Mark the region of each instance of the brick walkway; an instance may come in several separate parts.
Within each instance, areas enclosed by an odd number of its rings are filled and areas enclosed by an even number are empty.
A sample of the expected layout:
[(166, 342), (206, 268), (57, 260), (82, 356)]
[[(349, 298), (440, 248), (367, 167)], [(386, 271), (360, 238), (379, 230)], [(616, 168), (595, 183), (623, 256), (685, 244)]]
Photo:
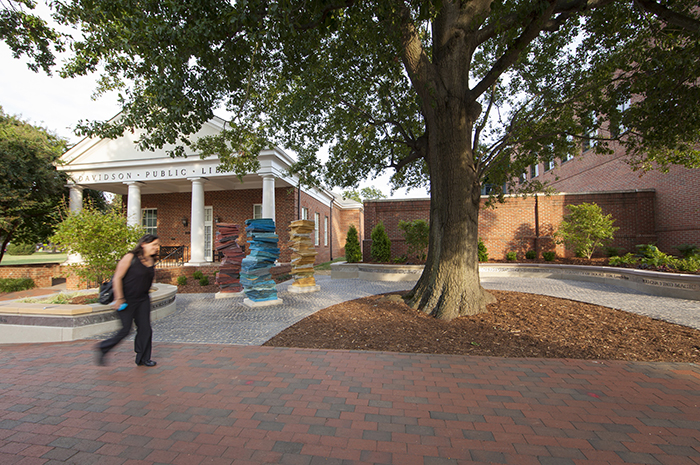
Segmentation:
[(153, 368), (135, 367), (130, 344), (121, 344), (108, 367), (96, 367), (93, 362), (93, 340), (63, 343), (0, 346), (0, 464), (241, 464), (342, 464), (359, 463), (436, 464), (505, 463), (522, 465), (635, 463), (646, 464), (700, 464), (700, 367), (690, 364), (603, 362), (567, 360), (515, 359), (344, 351), (302, 350), (216, 344), (155, 343), (154, 357), (160, 364)]

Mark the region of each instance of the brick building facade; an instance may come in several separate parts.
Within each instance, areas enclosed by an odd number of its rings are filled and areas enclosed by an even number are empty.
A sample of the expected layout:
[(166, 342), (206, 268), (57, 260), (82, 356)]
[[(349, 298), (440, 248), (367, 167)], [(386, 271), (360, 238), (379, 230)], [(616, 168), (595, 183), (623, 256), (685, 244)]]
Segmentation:
[(617, 190), (622, 191), (652, 189), (656, 192), (654, 199), (654, 209), (656, 217), (655, 232), (659, 249), (667, 253), (678, 253), (674, 247), (683, 244), (691, 244), (700, 245), (700, 169), (688, 169), (678, 166), (671, 166), (667, 173), (656, 170), (645, 173), (632, 170), (626, 160), (624, 150), (618, 146), (613, 155), (596, 155), (593, 150), (588, 150), (570, 160), (558, 161), (552, 166), (541, 164), (527, 172), (528, 179), (536, 178), (542, 182), (546, 182), (558, 192), (567, 193), (595, 192)]
[[(551, 195), (539, 195), (527, 197), (508, 196), (506, 202), (490, 209), (484, 205), (488, 197), (483, 197), (479, 220), (479, 235), (486, 245), (490, 258), (503, 259), (507, 252), (514, 251), (522, 259), (528, 250), (534, 250), (539, 254), (544, 251), (556, 251), (559, 256), (569, 256), (574, 253), (553, 242), (552, 235), (568, 212), (567, 205), (577, 205), (585, 202), (598, 204), (605, 214), (611, 214), (619, 228), (611, 245), (626, 251), (633, 251), (636, 244), (657, 242), (655, 195), (654, 189), (643, 190)], [(363, 261), (370, 261), (371, 231), (381, 220), (390, 239), (392, 257), (398, 257), (407, 253), (407, 246), (398, 225), (401, 220), (429, 219), (430, 199), (413, 199), (409, 200), (370, 200), (365, 202), (365, 239), (363, 243)]]

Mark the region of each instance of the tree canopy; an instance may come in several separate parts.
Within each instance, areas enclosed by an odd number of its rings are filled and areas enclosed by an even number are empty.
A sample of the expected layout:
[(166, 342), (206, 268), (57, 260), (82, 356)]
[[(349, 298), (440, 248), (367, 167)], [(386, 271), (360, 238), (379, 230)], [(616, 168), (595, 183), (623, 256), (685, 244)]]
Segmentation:
[[(144, 149), (175, 142), (174, 156), (199, 151), (203, 156), (219, 155), (225, 168), (244, 173), (256, 166), (255, 153), (266, 144), (279, 143), (300, 154), (296, 170), (306, 180), (315, 178), (345, 188), (356, 188), (359, 181), (393, 167), (392, 186), (428, 186), (431, 194), (430, 245), (424, 273), (409, 297), (409, 304), (437, 317), (446, 318), (483, 311), (490, 297), (479, 285), (477, 251), (480, 184), (486, 177), (494, 186), (508, 182), (519, 190), (539, 188), (514, 181), (529, 164), (580, 152), (581, 142), (595, 141), (595, 151), (607, 154), (616, 143), (623, 144), (634, 167), (700, 166), (697, 144), (700, 134), (700, 28), (698, 0), (380, 0), (376, 1), (330, 0), (291, 1), (154, 0), (68, 0), (57, 4), (58, 19), (81, 30), (71, 45), (74, 55), (61, 72), (67, 77), (100, 70), (102, 91), (118, 89), (124, 101), (121, 118), (112, 122), (84, 122), (79, 131), (114, 138), (129, 128), (144, 127), (151, 131), (139, 141)], [(231, 114), (230, 129), (189, 146), (183, 134), (194, 133), (221, 105)], [(330, 160), (324, 165), (315, 156), (321, 146), (330, 145)]]
[(7, 244), (12, 240), (25, 243), (35, 243), (43, 241), (52, 234), (54, 226), (59, 222), (59, 208), (67, 192), (65, 175), (57, 171), (54, 164), (66, 148), (66, 141), (41, 128), (35, 127), (13, 116), (6, 115), (0, 106), (0, 237), (1, 241), (0, 262)]

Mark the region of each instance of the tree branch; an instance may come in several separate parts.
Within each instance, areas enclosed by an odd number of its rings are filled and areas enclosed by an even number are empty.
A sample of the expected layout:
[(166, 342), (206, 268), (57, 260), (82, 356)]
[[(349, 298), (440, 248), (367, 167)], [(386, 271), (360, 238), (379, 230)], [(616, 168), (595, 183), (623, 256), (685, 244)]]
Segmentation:
[(660, 4), (653, 0), (633, 0), (635, 4), (636, 4), (646, 11), (653, 14), (662, 20), (669, 24), (680, 28), (687, 32), (700, 35), (700, 21), (685, 15), (676, 12)]

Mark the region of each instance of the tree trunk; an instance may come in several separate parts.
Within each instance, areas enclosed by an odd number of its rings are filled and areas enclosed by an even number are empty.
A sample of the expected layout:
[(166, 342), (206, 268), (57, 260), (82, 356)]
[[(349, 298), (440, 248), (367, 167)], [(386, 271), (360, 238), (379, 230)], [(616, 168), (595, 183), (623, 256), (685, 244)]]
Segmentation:
[(496, 300), (480, 286), (478, 252), (478, 220), (480, 201), (480, 181), (476, 172), (471, 145), (472, 122), (467, 115), (468, 111), (454, 99), (451, 103), (461, 108), (446, 108), (435, 113), (436, 120), (429, 130), (429, 144), (428, 155), (431, 183), (430, 230), (429, 252), (423, 273), (406, 300), (409, 305), (439, 319), (450, 320), (459, 316), (472, 315), (486, 311), (486, 305)]

